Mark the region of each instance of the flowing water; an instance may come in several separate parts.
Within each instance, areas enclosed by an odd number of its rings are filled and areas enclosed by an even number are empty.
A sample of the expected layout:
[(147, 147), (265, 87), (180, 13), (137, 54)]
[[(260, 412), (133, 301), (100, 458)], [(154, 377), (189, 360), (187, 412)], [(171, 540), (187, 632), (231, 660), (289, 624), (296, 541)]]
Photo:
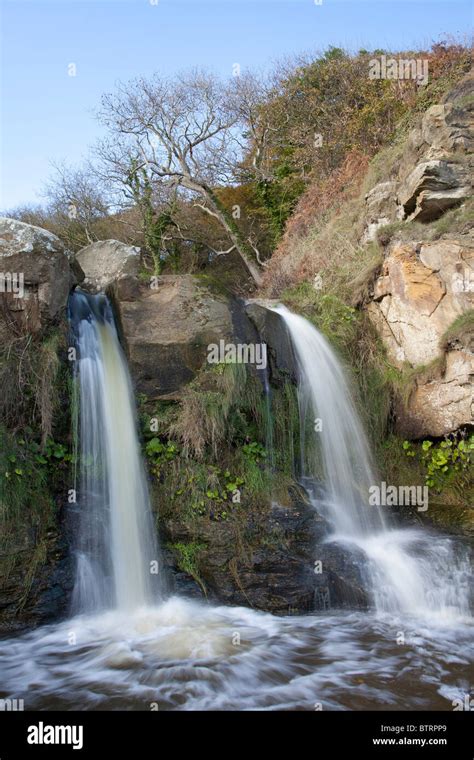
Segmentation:
[[(320, 498), (314, 499), (314, 508), (324, 513), (334, 529), (331, 540), (363, 551), (367, 561), (365, 569), (368, 589), (376, 609), (397, 614), (401, 612), (447, 621), (468, 618), (470, 613), (470, 565), (468, 548), (448, 538), (413, 529), (393, 529), (383, 514), (383, 505), (371, 506), (369, 500), (370, 487), (380, 485), (371, 458), (369, 444), (359, 419), (342, 366), (327, 341), (308, 320), (291, 312), (284, 305), (273, 308), (283, 320), (289, 333), (296, 357), (298, 376), (298, 395), (301, 423), (301, 470), (304, 479), (313, 483), (321, 480)], [(309, 422), (312, 427), (310, 439), (312, 446), (308, 447), (305, 431)]]
[(135, 409), (128, 368), (119, 343), (109, 302), (104, 295), (93, 296), (77, 291), (71, 296), (69, 308), (77, 351), (76, 372), (77, 401), (75, 408), (81, 422), (74, 425), (78, 429), (80, 445), (80, 467), (78, 487), (78, 516), (76, 557), (77, 563), (76, 581), (73, 598), (74, 610), (80, 612), (110, 608), (134, 608), (152, 601), (150, 563), (157, 561), (157, 556), (147, 486), (136, 432)]
[(463, 704), (470, 693), (469, 669), (474, 653), (472, 626), (467, 604), (468, 563), (462, 549), (445, 537), (387, 527), (381, 510), (368, 511), (366, 494), (375, 477), (365, 436), (357, 417), (341, 367), (323, 338), (303, 319), (277, 308), (289, 330), (298, 361), (300, 413), (305, 425), (320, 417), (324, 427), (313, 435), (317, 445), (306, 447), (307, 435), (302, 436), (302, 474), (314, 484), (314, 508), (322, 511), (333, 526), (332, 540), (359, 547), (367, 557), (368, 581), (375, 607), (370, 611), (335, 611), (303, 616), (279, 617), (245, 608), (214, 606), (173, 597), (160, 601), (159, 589), (151, 585), (150, 564), (158, 557), (151, 527), (146, 482), (139, 454), (130, 381), (107, 299), (76, 293), (71, 302), (71, 317), (78, 353), (80, 459), (77, 564), (74, 617), (0, 643), (0, 698), (24, 698), (26, 709), (238, 710), (453, 709), (453, 699)]
[(459, 621), (454, 627), (425, 619), (360, 612), (341, 612), (293, 617), (278, 617), (244, 608), (210, 606), (173, 597), (164, 603), (128, 614), (112, 611), (93, 617), (78, 617), (60, 624), (45, 627), (18, 639), (0, 642), (0, 695), (25, 699), (25, 709), (72, 709), (190, 710), (263, 710), (274, 709), (315, 710), (385, 710), (453, 710), (453, 699), (462, 700), (473, 691), (469, 670), (474, 654), (472, 627)]

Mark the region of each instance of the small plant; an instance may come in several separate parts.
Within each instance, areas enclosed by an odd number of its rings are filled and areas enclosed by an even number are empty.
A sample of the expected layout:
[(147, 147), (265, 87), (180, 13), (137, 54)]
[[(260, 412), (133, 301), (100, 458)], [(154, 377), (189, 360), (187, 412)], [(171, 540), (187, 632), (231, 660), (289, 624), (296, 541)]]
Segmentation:
[(161, 467), (166, 463), (172, 461), (180, 453), (177, 445), (171, 441), (164, 443), (158, 438), (154, 437), (147, 442), (145, 448), (146, 454), (150, 461), (152, 471), (159, 476)]
[(256, 441), (252, 441), (251, 443), (245, 444), (242, 447), (242, 451), (244, 455), (248, 460), (258, 463), (262, 461), (267, 457), (267, 453), (264, 447)]
[(179, 569), (192, 577), (199, 585), (206, 595), (206, 589), (204, 583), (200, 576), (199, 569), (199, 558), (201, 553), (206, 547), (203, 543), (191, 542), (186, 544), (182, 542), (168, 545), (175, 555)]
[(404, 441), (403, 446), (406, 456), (411, 457), (418, 456), (425, 469), (425, 482), (428, 487), (433, 488), (439, 493), (457, 476), (467, 472), (472, 463), (474, 448), (474, 434), (467, 438), (463, 436), (451, 437), (446, 436), (444, 440), (437, 443), (427, 439), (423, 441), (417, 451), (411, 442)]

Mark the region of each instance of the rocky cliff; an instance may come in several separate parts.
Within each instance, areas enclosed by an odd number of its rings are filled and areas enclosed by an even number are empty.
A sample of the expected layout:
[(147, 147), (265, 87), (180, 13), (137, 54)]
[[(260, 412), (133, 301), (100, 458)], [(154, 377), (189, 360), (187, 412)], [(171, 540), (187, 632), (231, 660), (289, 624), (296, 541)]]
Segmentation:
[(395, 366), (416, 371), (414, 387), (405, 405), (397, 404), (397, 430), (406, 437), (441, 436), (474, 422), (473, 380), (474, 368), (472, 310), (474, 306), (474, 239), (472, 227), (472, 191), (474, 160), (474, 78), (469, 74), (441, 103), (428, 109), (417, 127), (410, 132), (400, 156), (386, 171), (387, 180), (370, 189), (366, 196), (364, 241), (379, 238), (385, 245), (383, 265), (373, 287), (373, 297), (367, 309), (386, 347), (389, 359)]

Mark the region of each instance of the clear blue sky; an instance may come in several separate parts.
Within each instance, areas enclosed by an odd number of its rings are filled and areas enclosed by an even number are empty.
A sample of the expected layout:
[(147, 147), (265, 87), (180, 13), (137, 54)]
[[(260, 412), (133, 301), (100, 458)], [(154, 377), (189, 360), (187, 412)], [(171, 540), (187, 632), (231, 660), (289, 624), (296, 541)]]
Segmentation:
[[(395, 50), (429, 44), (445, 34), (463, 35), (472, 27), (472, 4), (463, 0), (323, 0), (322, 5), (315, 5), (314, 0), (157, 0), (90, 0), (0, 0), (1, 16), (2, 79), (0, 194), (0, 210), (40, 200), (38, 192), (51, 172), (51, 160), (78, 163), (101, 131), (93, 115), (103, 92), (113, 90), (114, 82), (157, 71), (171, 72), (199, 65), (230, 76), (233, 62), (245, 67), (265, 67), (273, 60), (294, 53), (321, 49), (334, 44), (352, 49), (380, 47)], [(77, 66), (76, 77), (67, 76), (70, 62)]]

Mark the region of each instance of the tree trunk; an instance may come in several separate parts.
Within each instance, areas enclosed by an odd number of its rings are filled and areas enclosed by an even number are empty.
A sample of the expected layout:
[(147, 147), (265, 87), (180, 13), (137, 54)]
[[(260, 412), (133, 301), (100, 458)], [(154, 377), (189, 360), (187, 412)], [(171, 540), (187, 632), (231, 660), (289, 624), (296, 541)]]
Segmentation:
[(254, 253), (251, 248), (242, 237), (239, 229), (232, 217), (211, 188), (204, 184), (199, 184), (191, 180), (191, 182), (184, 183), (191, 189), (197, 191), (205, 197), (212, 208), (212, 212), (217, 218), (229, 236), (241, 258), (249, 274), (257, 287), (261, 286), (263, 280), (262, 275), (257, 263), (254, 262)]

